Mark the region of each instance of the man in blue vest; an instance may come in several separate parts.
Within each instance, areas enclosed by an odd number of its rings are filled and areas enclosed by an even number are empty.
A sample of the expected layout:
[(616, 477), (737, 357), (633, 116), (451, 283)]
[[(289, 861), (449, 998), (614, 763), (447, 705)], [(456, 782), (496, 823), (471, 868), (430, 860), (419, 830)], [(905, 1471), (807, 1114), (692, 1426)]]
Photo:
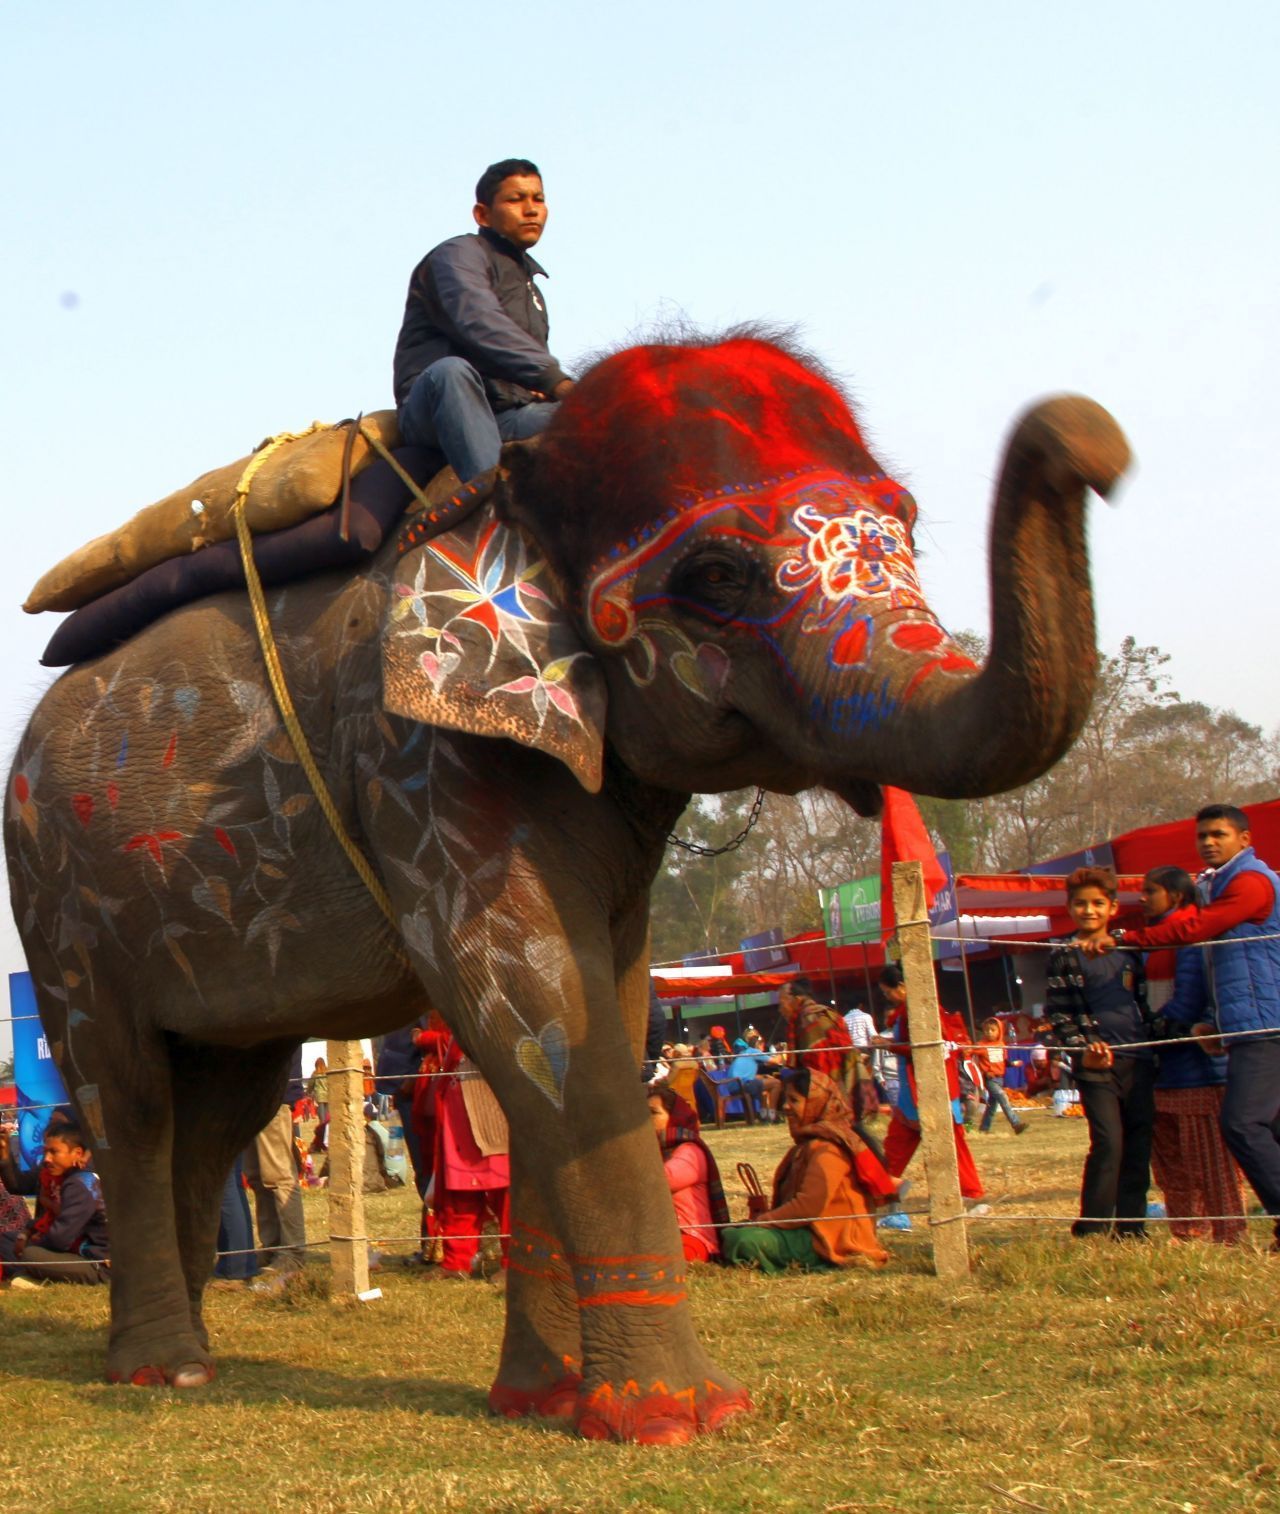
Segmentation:
[(544, 430), (574, 383), (548, 350), (549, 324), (544, 300), (533, 279), (546, 273), (530, 254), (546, 226), (547, 208), (539, 168), (529, 160), (507, 159), (488, 167), (476, 186), (473, 216), (479, 231), (451, 238), (430, 251), (412, 272), (394, 363), (394, 391), (402, 440), (409, 445), (439, 449), (464, 482), (497, 465), (502, 442), (530, 437)]
[[(1226, 1143), (1269, 1215), (1277, 1217), (1273, 1249), (1280, 1251), (1280, 878), (1254, 854), (1247, 814), (1234, 806), (1217, 804), (1203, 807), (1196, 816), (1197, 848), (1207, 870), (1198, 880), (1202, 906), (1197, 916), (1123, 934), (1123, 945), (1144, 950), (1209, 942), (1203, 954), (1203, 1006), (1212, 1013), (1217, 1034), (1229, 1055), (1227, 1084), (1220, 1122)], [(1093, 953), (1114, 949), (1115, 942), (1105, 939), (1093, 948)], [(1195, 1027), (1209, 1034), (1213, 1026)]]

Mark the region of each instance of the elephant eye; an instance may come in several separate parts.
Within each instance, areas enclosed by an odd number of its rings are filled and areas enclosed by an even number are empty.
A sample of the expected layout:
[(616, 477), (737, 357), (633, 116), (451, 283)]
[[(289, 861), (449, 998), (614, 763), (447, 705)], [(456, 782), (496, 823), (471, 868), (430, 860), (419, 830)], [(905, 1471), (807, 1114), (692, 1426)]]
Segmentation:
[(704, 609), (719, 618), (732, 616), (743, 606), (755, 580), (754, 566), (750, 561), (722, 551), (698, 554), (681, 563), (673, 573), (669, 588), (672, 597), (693, 609)]

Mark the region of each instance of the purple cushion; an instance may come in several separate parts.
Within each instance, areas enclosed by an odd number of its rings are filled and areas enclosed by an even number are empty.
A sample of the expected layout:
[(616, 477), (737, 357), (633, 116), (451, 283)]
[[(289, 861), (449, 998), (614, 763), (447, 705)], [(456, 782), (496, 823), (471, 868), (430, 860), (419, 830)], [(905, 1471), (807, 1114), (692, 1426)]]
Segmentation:
[[(128, 583), (106, 593), (70, 614), (58, 627), (40, 659), (44, 666), (59, 667), (87, 661), (115, 648), (170, 610), (210, 594), (246, 587), (238, 543), (232, 539), (156, 565)], [(411, 493), (385, 460), (378, 459), (351, 479), (349, 540), (341, 540), (338, 504), (293, 526), (254, 537), (254, 558), (263, 584), (273, 585), (361, 561), (375, 553), (404, 510)], [(407, 447), (394, 452), (398, 463), (422, 486), (443, 466), (438, 452)]]

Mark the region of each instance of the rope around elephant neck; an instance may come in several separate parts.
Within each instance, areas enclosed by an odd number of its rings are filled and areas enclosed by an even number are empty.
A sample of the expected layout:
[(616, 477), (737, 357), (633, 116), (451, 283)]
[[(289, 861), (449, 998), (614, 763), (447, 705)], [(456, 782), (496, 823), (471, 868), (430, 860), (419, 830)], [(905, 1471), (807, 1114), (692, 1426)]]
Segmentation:
[[(280, 446), (327, 427), (326, 423), (315, 422), (302, 433), (281, 433), (269, 438), (250, 460), (237, 483), (232, 512), (255, 625), (268, 677), (280, 715), (296, 754), (324, 816), (350, 862), (399, 939), (399, 925), (389, 896), (366, 858), (348, 832), (311, 751), (290, 694), (271, 625), (262, 585), (254, 558), (251, 532), (245, 514), (251, 482), (262, 464)], [(407, 962), (397, 944), (397, 955)]]

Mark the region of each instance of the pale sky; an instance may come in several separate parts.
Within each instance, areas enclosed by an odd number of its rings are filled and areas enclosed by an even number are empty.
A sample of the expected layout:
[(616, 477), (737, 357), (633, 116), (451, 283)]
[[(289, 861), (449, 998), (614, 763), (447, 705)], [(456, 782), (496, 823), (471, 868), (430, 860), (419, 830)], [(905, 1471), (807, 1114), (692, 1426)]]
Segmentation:
[[(4, 9), (1, 56), (4, 517), (11, 545), (0, 566), (0, 737), (10, 751), (47, 676), (36, 663), (55, 622), (17, 608), (37, 576), (66, 552), (275, 431), (389, 405), (391, 358), (410, 267), (437, 241), (469, 228), (473, 184), (487, 162), (516, 154), (541, 164), (552, 214), (537, 256), (547, 267), (553, 350), (565, 364), (674, 313), (707, 327), (753, 318), (797, 324), (814, 350), (848, 380), (882, 463), (913, 488), (923, 513), (924, 583), (947, 626), (987, 630), (986, 535), (991, 486), (1006, 428), (1025, 404), (1054, 390), (1082, 390), (1114, 411), (1140, 462), (1116, 509), (1098, 508), (1090, 528), (1102, 645), (1129, 634), (1170, 651), (1176, 688), (1271, 729), (1280, 724), (1271, 596), (1280, 553), (1272, 448), (1279, 408), (1280, 8), (1270, 1), (1039, 4), (703, 1), (626, 7), (491, 0), (484, 7), (221, 0), (219, 5), (61, 2)], [(0, 970), (24, 965), (5, 911)]]

